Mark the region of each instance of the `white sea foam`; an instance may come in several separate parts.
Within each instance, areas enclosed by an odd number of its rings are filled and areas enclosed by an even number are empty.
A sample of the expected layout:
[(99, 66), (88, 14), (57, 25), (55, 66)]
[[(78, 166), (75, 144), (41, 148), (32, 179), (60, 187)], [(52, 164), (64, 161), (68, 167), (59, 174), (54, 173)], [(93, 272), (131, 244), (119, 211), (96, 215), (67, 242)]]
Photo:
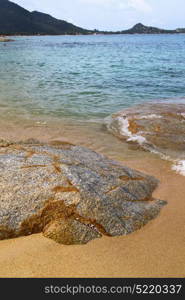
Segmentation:
[(129, 121), (126, 117), (122, 118), (124, 117), (118, 117), (118, 120), (120, 128), (121, 135), (128, 137), (127, 141), (130, 141), (137, 142), (141, 145), (147, 142), (145, 137), (141, 136), (143, 135), (132, 134), (132, 133), (129, 129)]
[(139, 119), (160, 119), (163, 117), (161, 115), (151, 114), (147, 115), (144, 115), (138, 118)]
[(161, 159), (172, 162), (174, 163), (174, 159), (173, 159), (169, 156), (165, 154), (154, 148), (148, 147), (149, 148), (144, 148), (146, 149), (150, 151), (150, 152), (160, 156)]
[[(138, 134), (132, 134), (132, 133), (129, 129), (129, 120), (126, 115), (122, 115), (122, 116), (116, 118), (117, 124), (116, 126), (111, 128), (111, 126), (113, 119), (109, 117), (110, 118), (106, 118), (106, 122), (108, 129), (114, 133), (115, 128), (118, 128), (117, 129), (122, 136), (127, 137), (127, 142), (131, 141), (136, 142), (143, 147), (143, 149), (160, 156), (163, 160), (169, 161), (173, 164), (172, 165), (171, 169), (177, 173), (183, 176), (185, 176), (185, 160), (175, 159), (166, 154), (159, 150), (157, 146), (150, 144), (144, 136), (142, 136), (142, 131), (138, 132)], [(149, 115), (151, 119), (157, 116), (157, 118), (162, 118), (162, 116), (156, 115)], [(185, 115), (183, 112), (183, 117), (185, 117)], [(142, 116), (143, 119), (146, 116)]]
[(44, 122), (38, 121), (34, 124), (42, 126), (43, 125), (47, 125), (47, 122)]
[(178, 113), (178, 115), (179, 115), (185, 119), (185, 113)]
[(133, 135), (126, 140), (129, 141), (137, 142), (141, 145), (145, 143), (146, 143), (146, 138), (140, 135)]
[(125, 117), (119, 117), (118, 119), (120, 130), (121, 135), (128, 137), (127, 141), (131, 141), (136, 142), (141, 145), (145, 148), (151, 152), (156, 154), (160, 156), (163, 160), (165, 160), (173, 162), (172, 169), (172, 170), (181, 175), (185, 176), (185, 160), (175, 160), (156, 149), (151, 146), (152, 145), (148, 146), (146, 138), (141, 135), (132, 134), (129, 129), (129, 120)]
[(173, 166), (172, 165), (172, 170), (177, 171), (175, 172), (181, 175), (185, 176), (185, 160), (178, 160), (178, 162), (177, 160)]
[(161, 159), (172, 162), (173, 163), (171, 169), (177, 173), (183, 176), (185, 176), (185, 160), (176, 160), (167, 155), (166, 155), (163, 153), (155, 149), (147, 149), (151, 152), (160, 156), (161, 158)]

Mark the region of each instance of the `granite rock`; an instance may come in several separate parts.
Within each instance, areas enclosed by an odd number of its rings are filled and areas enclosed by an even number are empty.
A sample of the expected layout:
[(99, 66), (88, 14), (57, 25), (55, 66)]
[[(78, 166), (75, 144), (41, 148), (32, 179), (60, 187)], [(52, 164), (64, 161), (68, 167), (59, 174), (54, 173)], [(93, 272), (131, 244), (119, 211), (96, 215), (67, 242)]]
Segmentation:
[(43, 232), (44, 236), (63, 244), (83, 244), (102, 235), (113, 236), (126, 235), (140, 228), (157, 216), (165, 202), (153, 199), (152, 194), (158, 184), (158, 180), (151, 176), (135, 171), (86, 148), (59, 141), (51, 144), (41, 144), (33, 139), (26, 142), (14, 143), (1, 141), (0, 146), (0, 239), (11, 238)]

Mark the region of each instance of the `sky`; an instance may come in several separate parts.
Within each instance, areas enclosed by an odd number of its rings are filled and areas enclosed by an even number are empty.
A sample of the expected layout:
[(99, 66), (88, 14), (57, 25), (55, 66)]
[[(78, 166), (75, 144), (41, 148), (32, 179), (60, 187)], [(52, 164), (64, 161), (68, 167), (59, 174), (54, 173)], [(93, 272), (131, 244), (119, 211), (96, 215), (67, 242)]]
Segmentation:
[(183, 27), (185, 28), (185, 0), (10, 0), (31, 11), (35, 10), (50, 14), (59, 19), (65, 20), (81, 27), (89, 29), (110, 30), (122, 30), (127, 29), (140, 22), (144, 24), (162, 28), (173, 29)]

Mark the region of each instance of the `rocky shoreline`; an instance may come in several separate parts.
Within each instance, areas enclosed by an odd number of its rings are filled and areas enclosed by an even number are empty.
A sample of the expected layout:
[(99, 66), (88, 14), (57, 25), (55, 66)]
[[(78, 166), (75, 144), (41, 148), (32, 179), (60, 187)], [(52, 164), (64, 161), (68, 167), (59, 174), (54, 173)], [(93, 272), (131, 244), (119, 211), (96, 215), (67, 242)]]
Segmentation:
[(172, 169), (185, 176), (185, 104), (185, 100), (180, 101), (175, 103), (165, 102), (141, 104), (137, 106), (125, 109), (119, 112), (114, 114), (106, 119), (107, 130), (120, 139), (137, 146), (142, 149), (159, 155), (161, 158), (173, 162)]
[(9, 42), (13, 41), (13, 40), (6, 37), (1, 37), (0, 35), (0, 42)]

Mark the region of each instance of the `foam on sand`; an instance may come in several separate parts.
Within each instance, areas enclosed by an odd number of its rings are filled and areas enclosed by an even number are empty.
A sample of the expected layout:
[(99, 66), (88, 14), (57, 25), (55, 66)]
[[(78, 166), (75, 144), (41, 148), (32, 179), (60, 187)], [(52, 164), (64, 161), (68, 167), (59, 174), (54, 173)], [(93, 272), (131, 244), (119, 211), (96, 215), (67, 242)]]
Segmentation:
[(127, 141), (131, 141), (136, 142), (141, 145), (146, 142), (145, 136), (144, 138), (143, 136), (136, 134), (132, 134), (132, 133), (129, 129), (129, 121), (126, 117), (124, 118), (120, 117), (119, 119), (118, 117), (118, 122), (120, 123), (120, 127), (121, 133), (122, 135), (128, 137)]
[(177, 160), (173, 166), (172, 165), (172, 170), (177, 171), (175, 172), (181, 175), (185, 176), (185, 160), (178, 160), (178, 162)]
[(181, 175), (185, 176), (185, 103), (166, 103), (148, 103), (125, 109), (117, 113), (106, 119), (107, 127), (109, 131), (122, 140), (139, 144), (141, 148), (156, 154), (160, 156), (164, 160), (172, 161), (172, 170)]
[(149, 115), (144, 115), (138, 118), (141, 119), (160, 119), (163, 117), (161, 115), (153, 114), (147, 114)]

